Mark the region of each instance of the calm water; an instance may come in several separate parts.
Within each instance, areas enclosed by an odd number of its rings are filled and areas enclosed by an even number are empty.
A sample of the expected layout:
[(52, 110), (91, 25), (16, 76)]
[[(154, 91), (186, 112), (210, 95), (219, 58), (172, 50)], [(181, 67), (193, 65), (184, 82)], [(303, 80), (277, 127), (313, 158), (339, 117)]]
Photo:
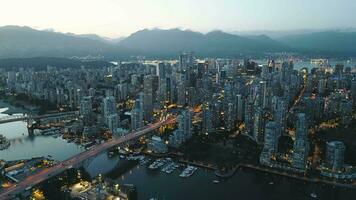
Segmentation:
[[(191, 178), (180, 178), (178, 170), (171, 174), (163, 173), (159, 171), (152, 171), (144, 167), (137, 166), (122, 176), (117, 178), (120, 182), (134, 184), (137, 188), (139, 199), (148, 199), (151, 197), (157, 197), (160, 199), (175, 200), (186, 199), (245, 199), (252, 200), (269, 199), (273, 200), (280, 199), (312, 199), (309, 193), (314, 192), (318, 195), (318, 199), (334, 200), (339, 199), (353, 199), (356, 195), (356, 191), (341, 189), (336, 189), (329, 186), (310, 184), (306, 184), (300, 181), (292, 180), (282, 177), (249, 170), (240, 170), (231, 178), (227, 180), (222, 180), (216, 185), (212, 181), (217, 179), (212, 171), (207, 171), (200, 168)], [(11, 122), (13, 123), (0, 124), (0, 133), (6, 136), (11, 142), (10, 148), (0, 152), (0, 159), (11, 160), (30, 158), (36, 156), (43, 156), (50, 155), (57, 160), (64, 160), (84, 150), (84, 149), (77, 145), (72, 143), (68, 143), (60, 138), (54, 138), (50, 136), (41, 136), (29, 137), (27, 131), (25, 122)], [(119, 161), (119, 158), (110, 158), (104, 153), (87, 162), (85, 166), (90, 175), (95, 176), (99, 173), (105, 173), (113, 169)], [(0, 117), (7, 115), (1, 114), (5, 109), (0, 109)]]

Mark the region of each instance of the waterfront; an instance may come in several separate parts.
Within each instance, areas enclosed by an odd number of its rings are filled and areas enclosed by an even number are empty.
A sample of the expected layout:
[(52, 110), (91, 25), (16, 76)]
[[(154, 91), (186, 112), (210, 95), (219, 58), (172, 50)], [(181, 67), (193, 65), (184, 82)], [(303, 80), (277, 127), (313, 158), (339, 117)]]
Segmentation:
[(336, 189), (330, 186), (318, 184), (312, 184), (297, 180), (293, 180), (288, 178), (269, 174), (247, 169), (239, 169), (231, 179), (221, 180), (219, 184), (212, 181), (217, 179), (212, 171), (199, 168), (190, 178), (179, 178), (180, 171), (176, 171), (172, 174), (168, 174), (157, 171), (151, 171), (145, 167), (137, 166), (137, 167), (119, 178), (124, 183), (133, 183), (138, 189), (138, 195), (139, 199), (147, 199), (150, 197), (157, 197), (160, 199), (170, 199), (174, 200), (183, 199), (231, 199), (232, 196), (239, 197), (238, 199), (274, 199), (311, 199), (310, 194), (314, 192), (318, 195), (318, 199), (350, 199), (350, 197), (355, 195), (355, 191), (347, 189)]
[[(123, 183), (127, 183), (134, 184), (137, 188), (139, 199), (148, 199), (151, 197), (157, 197), (160, 199), (230, 199), (231, 196), (237, 196), (241, 199), (311, 199), (310, 193), (314, 192), (318, 195), (318, 199), (350, 199), (351, 195), (355, 195), (356, 191), (348, 189), (332, 188), (334, 187), (318, 184), (312, 184), (301, 181), (251, 170), (238, 170), (232, 178), (226, 180), (222, 180), (218, 184), (212, 182), (217, 179), (212, 171), (199, 168), (190, 178), (183, 178), (179, 177), (180, 169), (171, 174), (164, 173), (159, 170), (153, 171), (141, 166), (138, 166), (117, 178)], [(10, 148), (0, 152), (0, 159), (11, 160), (30, 158), (36, 156), (43, 156), (50, 155), (57, 160), (64, 160), (84, 150), (85, 149), (73, 143), (68, 143), (59, 137), (55, 138), (48, 136), (28, 136), (25, 122), (13, 122), (0, 125), (0, 132), (6, 136), (11, 142)], [(111, 170), (120, 162), (118, 157), (110, 158), (104, 153), (89, 161), (85, 168), (91, 176), (95, 176), (100, 173), (105, 173)], [(4, 113), (0, 116), (6, 116)]]

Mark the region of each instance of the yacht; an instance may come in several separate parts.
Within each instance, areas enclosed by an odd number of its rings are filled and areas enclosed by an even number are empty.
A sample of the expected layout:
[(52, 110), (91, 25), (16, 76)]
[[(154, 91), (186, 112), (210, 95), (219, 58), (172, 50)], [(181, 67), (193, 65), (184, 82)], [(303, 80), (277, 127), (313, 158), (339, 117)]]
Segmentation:
[(314, 192), (309, 195), (313, 198), (317, 198), (317, 194)]
[(197, 169), (198, 168), (193, 166), (189, 166), (178, 176), (182, 177), (187, 178), (185, 177), (190, 177)]

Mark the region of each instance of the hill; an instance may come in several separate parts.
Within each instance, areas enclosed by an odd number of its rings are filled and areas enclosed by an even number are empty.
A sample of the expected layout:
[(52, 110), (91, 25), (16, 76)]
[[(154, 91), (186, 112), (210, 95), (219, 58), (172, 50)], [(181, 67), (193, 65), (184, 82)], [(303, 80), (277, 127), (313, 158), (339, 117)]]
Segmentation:
[(291, 47), (300, 51), (320, 52), (331, 53), (338, 53), (351, 54), (356, 55), (356, 32), (351, 32), (330, 31), (322, 32), (304, 34), (292, 35), (287, 36), (277, 39), (282, 42)]
[(193, 51), (197, 52), (201, 55), (214, 56), (225, 56), (236, 55), (242, 53), (247, 53), (252, 52), (256, 53), (266, 52), (285, 51), (289, 49), (288, 46), (273, 40), (267, 37), (265, 38), (248, 38), (226, 33), (221, 31), (215, 31), (205, 34), (200, 33), (187, 30), (173, 29), (167, 30), (155, 29), (151, 30), (145, 29), (132, 34), (119, 43), (122, 47), (139, 50), (148, 54), (155, 55), (173, 55), (183, 51)]

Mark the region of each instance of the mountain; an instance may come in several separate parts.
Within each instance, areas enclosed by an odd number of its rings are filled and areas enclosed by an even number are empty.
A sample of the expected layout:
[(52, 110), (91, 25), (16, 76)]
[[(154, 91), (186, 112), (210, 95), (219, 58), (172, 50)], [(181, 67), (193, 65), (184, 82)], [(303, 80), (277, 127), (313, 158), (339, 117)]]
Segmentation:
[(113, 43), (118, 43), (125, 39), (125, 37), (123, 36), (115, 38), (107, 38), (107, 40)]
[(0, 54), (2, 58), (11, 57), (25, 57), (48, 56), (60, 56), (64, 57), (75, 56), (84, 56), (89, 54), (94, 55), (102, 54), (109, 50), (110, 46), (100, 41), (82, 37), (78, 37), (56, 32), (36, 30), (28, 27), (10, 26), (0, 27)]
[(109, 44), (114, 44), (119, 42), (123, 40), (126, 37), (122, 37), (112, 38), (104, 37), (94, 34), (75, 34), (69, 33), (70, 35), (79, 37), (86, 38), (99, 41)]
[(356, 55), (356, 32), (350, 31), (326, 31), (324, 32), (320, 32), (304, 34), (291, 35), (280, 38), (277, 40), (291, 47), (300, 51), (320, 52), (331, 53), (345, 54)]
[(348, 27), (336, 27), (332, 28), (328, 28), (312, 29), (307, 29), (277, 30), (261, 30), (241, 31), (234, 31), (230, 33), (233, 34), (243, 36), (252, 36), (265, 35), (273, 39), (277, 40), (284, 37), (295, 35), (312, 34), (310, 33), (328, 32), (332, 31), (343, 32), (356, 32), (356, 28)]
[(69, 68), (77, 68), (83, 66), (90, 68), (101, 67), (106, 67), (113, 66), (113, 64), (109, 62), (103, 61), (83, 61), (76, 59), (63, 58), (53, 57), (35, 57), (31, 58), (12, 58), (0, 59), (0, 68), (7, 68), (9, 69), (26, 67), (33, 68), (37, 70), (42, 69), (46, 69), (47, 65), (54, 66), (59, 66)]
[(285, 51), (289, 49), (288, 46), (273, 40), (267, 37), (261, 38), (251, 38), (243, 37), (219, 31), (215, 31), (205, 34), (187, 30), (173, 29), (167, 30), (155, 29), (151, 30), (145, 29), (132, 34), (119, 43), (120, 46), (141, 51), (151, 55), (175, 55), (183, 51), (194, 51), (201, 55), (212, 56), (227, 56), (236, 55), (241, 53), (258, 52), (266, 52)]
[(68, 33), (62, 33), (51, 31), (42, 31), (33, 29), (28, 27), (12, 26), (0, 27), (0, 58), (53, 57), (80, 57), (89, 55), (96, 56), (104, 56), (106, 60), (115, 59), (126, 59), (130, 57), (138, 55), (157, 58), (164, 57), (173, 58), (183, 51), (194, 51), (199, 56), (224, 57), (231, 57), (243, 55), (260, 54), (275, 52), (286, 52), (291, 51), (309, 53), (335, 53), (356, 55), (356, 33), (351, 30), (346, 32), (334, 31), (290, 35), (275, 39), (271, 39), (268, 35), (241, 36), (220, 31), (213, 31), (205, 34), (188, 30), (172, 29), (167, 30), (157, 29), (150, 30), (146, 29), (136, 32), (125, 38), (113, 39), (109, 41), (105, 38), (92, 34), (77, 35)]
[(101, 36), (94, 34), (79, 34), (67, 33), (67, 35), (68, 35), (76, 37), (85, 38), (98, 41), (106, 43), (110, 43), (110, 41), (111, 43), (110, 38), (101, 37)]

